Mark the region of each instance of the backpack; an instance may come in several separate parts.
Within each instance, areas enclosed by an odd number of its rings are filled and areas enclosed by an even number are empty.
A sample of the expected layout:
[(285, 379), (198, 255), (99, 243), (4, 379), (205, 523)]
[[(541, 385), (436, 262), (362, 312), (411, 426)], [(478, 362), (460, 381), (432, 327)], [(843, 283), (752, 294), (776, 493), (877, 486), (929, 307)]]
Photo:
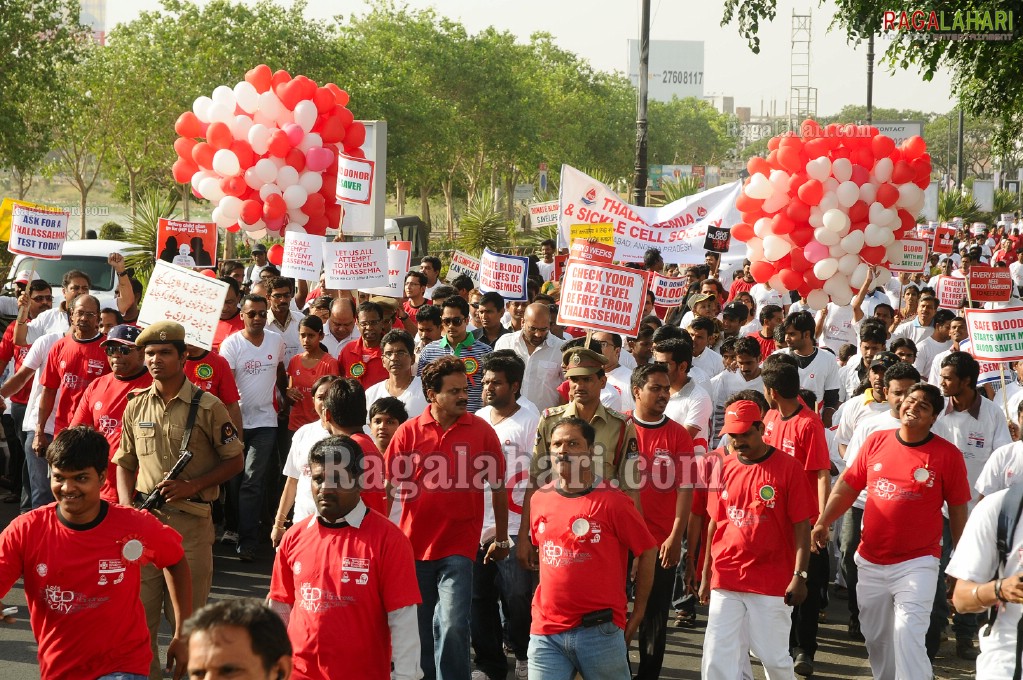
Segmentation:
[[(997, 522), (996, 545), (998, 556), (998, 568), (1004, 568), (1011, 550), (1013, 537), (1023, 511), (1023, 484), (1015, 484), (1010, 486), (1002, 500)], [(1023, 680), (1023, 667), (1021, 667), (1021, 657), (1023, 657), (1023, 616), (1021, 616), (1016, 632), (1015, 667), (1012, 680)], [(993, 626), (996, 618), (1001, 607), (996, 607), (991, 610), (991, 615), (989, 619), (989, 631)], [(994, 577), (999, 578), (997, 568)]]

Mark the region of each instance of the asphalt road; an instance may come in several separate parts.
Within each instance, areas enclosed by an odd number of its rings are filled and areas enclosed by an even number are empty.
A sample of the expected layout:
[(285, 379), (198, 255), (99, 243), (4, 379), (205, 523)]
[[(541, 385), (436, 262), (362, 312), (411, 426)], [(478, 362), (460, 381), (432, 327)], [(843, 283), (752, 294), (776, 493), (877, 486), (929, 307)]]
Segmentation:
[[(842, 680), (871, 677), (863, 644), (851, 641), (846, 634), (848, 612), (845, 600), (832, 596), (827, 613), (827, 620), (820, 628), (815, 677)], [(262, 546), (255, 563), (240, 563), (229, 548), (217, 546), (215, 550), (215, 571), (212, 599), (236, 597), (265, 597), (268, 592), (273, 550), (268, 543)], [(40, 677), (36, 660), (37, 648), (29, 626), (23, 591), (19, 583), (3, 600), (6, 605), (20, 606), (16, 625), (0, 627), (0, 680), (32, 680)], [(705, 610), (700, 610), (697, 629), (669, 628), (665, 666), (661, 677), (668, 679), (698, 679), (702, 647)], [(945, 641), (934, 667), (937, 680), (966, 680), (975, 676), (972, 664), (957, 659), (954, 654), (954, 641)], [(0, 526), (5, 526), (16, 514), (16, 504), (0, 504)], [(634, 643), (630, 651), (634, 670), (638, 664), (638, 652)], [(757, 679), (765, 678), (763, 671), (754, 659), (753, 668)], [(161, 633), (161, 650), (169, 642), (168, 628)]]

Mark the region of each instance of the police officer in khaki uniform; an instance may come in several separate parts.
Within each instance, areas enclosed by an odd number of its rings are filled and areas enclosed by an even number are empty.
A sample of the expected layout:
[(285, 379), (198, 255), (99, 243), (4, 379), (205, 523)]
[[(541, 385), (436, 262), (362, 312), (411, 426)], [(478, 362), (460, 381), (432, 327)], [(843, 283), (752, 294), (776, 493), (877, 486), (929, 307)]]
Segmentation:
[[(164, 480), (178, 459), (192, 401), (199, 389), (186, 380), (184, 369), (186, 358), (185, 329), (174, 322), (158, 322), (150, 326), (137, 337), (136, 344), (144, 349), (145, 364), (154, 380), (152, 387), (132, 392), (123, 417), (121, 446), (115, 457), (119, 500), (122, 505), (131, 505), (141, 496), (159, 492), (167, 503), (152, 513), (180, 534), (192, 575), (193, 611), (205, 606), (212, 582), (212, 549), (214, 533), (210, 504), (217, 499), (220, 485), (239, 473), (243, 468), (242, 442), (223, 403), (210, 393), (202, 393), (187, 448), (194, 455), (176, 480)], [(144, 567), (141, 594), (154, 650), (162, 610), (171, 616), (164, 579), (156, 568)], [(156, 654), (150, 677), (162, 678)]]
[[(600, 400), (601, 391), (607, 383), (604, 370), (607, 360), (602, 353), (585, 347), (576, 346), (565, 350), (562, 355), (562, 368), (570, 383), (568, 404), (546, 409), (542, 414), (538, 427), (530, 469), (530, 481), (524, 500), (521, 526), (517, 546), (518, 557), (525, 567), (533, 567), (535, 551), (529, 539), (528, 502), (534, 491), (551, 480), (549, 448), (554, 427), (563, 418), (571, 416), (579, 417), (592, 425), (596, 431), (593, 460), (596, 474), (606, 479), (618, 481), (627, 478), (622, 474), (628, 463), (637, 459), (639, 452), (635, 427), (630, 418), (603, 405)], [(638, 507), (638, 491), (623, 488), (636, 502)]]

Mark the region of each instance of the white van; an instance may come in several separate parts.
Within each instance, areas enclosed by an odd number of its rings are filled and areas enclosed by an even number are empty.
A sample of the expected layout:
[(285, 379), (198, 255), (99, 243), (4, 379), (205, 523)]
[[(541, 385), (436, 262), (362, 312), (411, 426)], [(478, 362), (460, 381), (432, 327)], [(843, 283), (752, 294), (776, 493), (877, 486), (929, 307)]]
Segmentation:
[(66, 242), (63, 247), (61, 260), (50, 260), (20, 255), (16, 255), (9, 271), (8, 281), (12, 281), (21, 270), (30, 271), (34, 267), (37, 274), (52, 285), (55, 306), (64, 300), (60, 293), (63, 275), (70, 270), (81, 270), (89, 276), (91, 283), (91, 294), (98, 298), (101, 308), (116, 308), (115, 295), (117, 288), (117, 278), (113, 269), (107, 262), (108, 256), (115, 252), (125, 255), (139, 246), (127, 242), (112, 240), (85, 239)]

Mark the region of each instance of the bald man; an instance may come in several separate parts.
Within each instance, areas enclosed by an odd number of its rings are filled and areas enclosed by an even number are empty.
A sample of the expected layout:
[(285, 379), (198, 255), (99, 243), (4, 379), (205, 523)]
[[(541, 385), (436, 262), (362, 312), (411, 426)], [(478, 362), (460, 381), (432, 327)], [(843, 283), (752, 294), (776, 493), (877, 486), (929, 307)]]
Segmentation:
[(527, 364), (522, 385), (522, 395), (534, 404), (540, 411), (560, 404), (557, 388), (563, 380), (560, 371), (562, 340), (549, 333), (553, 322), (548, 304), (534, 303), (527, 306), (523, 316), (522, 329), (502, 336), (496, 342), (493, 350), (511, 349)]

